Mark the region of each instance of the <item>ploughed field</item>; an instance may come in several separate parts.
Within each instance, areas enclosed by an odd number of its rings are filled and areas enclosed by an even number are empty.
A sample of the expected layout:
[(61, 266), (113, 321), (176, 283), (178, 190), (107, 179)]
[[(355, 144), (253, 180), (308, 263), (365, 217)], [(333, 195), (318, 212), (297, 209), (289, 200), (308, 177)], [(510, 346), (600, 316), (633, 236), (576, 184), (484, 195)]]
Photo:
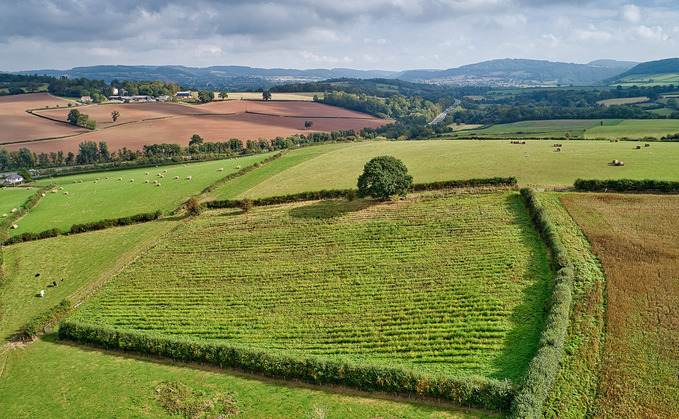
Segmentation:
[(436, 374), (481, 375), (518, 381), (534, 352), (543, 324), (543, 310), (550, 292), (550, 274), (546, 252), (516, 192), (500, 192), (487, 194), (427, 194), (393, 202), (331, 200), (257, 208), (248, 214), (237, 210), (208, 211), (186, 223), (117, 276), (103, 291), (85, 302), (69, 317), (73, 320), (196, 339), (217, 340), (300, 355), (349, 358), (356, 361), (402, 366)]
[[(39, 93), (40, 96), (28, 102), (0, 102), (0, 119), (6, 113), (8, 118), (22, 117), (27, 123), (11, 132), (21, 133), (20, 137), (0, 135), (0, 141), (5, 143), (4, 147), (11, 151), (27, 146), (35, 153), (63, 151), (77, 152), (79, 144), (84, 141), (106, 142), (110, 150), (116, 152), (124, 147), (133, 150), (142, 149), (146, 144), (175, 143), (187, 146), (193, 134), (197, 134), (210, 142), (227, 141), (233, 137), (244, 141), (265, 138), (284, 137), (312, 132), (329, 132), (335, 130), (353, 130), (357, 132), (366, 127), (376, 128), (393, 121), (376, 118), (370, 115), (314, 102), (291, 101), (287, 102), (226, 100), (199, 105), (168, 103), (110, 104), (79, 106), (78, 110), (97, 122), (97, 131), (84, 130), (65, 123), (71, 108), (66, 108), (65, 101)], [(51, 108), (34, 111), (42, 118), (24, 112), (29, 108), (41, 108), (47, 105)], [(111, 114), (115, 109), (121, 114), (116, 122), (112, 121)], [(57, 110), (47, 99), (63, 102)], [(47, 138), (68, 136), (70, 137), (41, 141), (33, 141)], [(305, 121), (314, 122), (310, 129), (305, 128)], [(48, 133), (43, 128), (57, 127)], [(31, 142), (12, 142), (18, 140)]]

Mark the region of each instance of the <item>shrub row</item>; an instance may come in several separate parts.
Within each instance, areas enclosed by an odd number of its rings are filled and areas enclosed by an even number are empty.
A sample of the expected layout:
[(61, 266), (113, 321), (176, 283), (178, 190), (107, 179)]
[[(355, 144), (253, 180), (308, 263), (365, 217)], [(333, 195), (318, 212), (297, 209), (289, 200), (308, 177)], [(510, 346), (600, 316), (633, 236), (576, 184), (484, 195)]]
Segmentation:
[(22, 340), (30, 340), (42, 333), (44, 333), (46, 328), (60, 320), (73, 309), (73, 303), (68, 300), (63, 300), (60, 304), (32, 318), (19, 332), (15, 337)]
[(287, 154), (288, 150), (284, 150), (271, 156), (259, 163), (256, 163), (252, 165), (241, 168), (240, 170), (234, 173), (230, 174), (223, 178), (215, 182), (207, 187), (201, 191), (201, 195), (210, 192), (228, 181), (244, 175), (258, 168), (262, 165), (266, 164), (279, 158)]
[(39, 233), (33, 233), (27, 232), (10, 238), (3, 244), (9, 245), (22, 242), (31, 241), (47, 238), (60, 236), (62, 231), (57, 228), (54, 228), (43, 231)]
[(59, 325), (59, 339), (76, 341), (106, 348), (137, 352), (145, 355), (171, 358), (180, 361), (210, 364), (222, 368), (238, 369), (280, 378), (297, 379), (314, 384), (331, 384), (342, 385), (366, 391), (405, 393), (447, 400), (460, 405), (499, 411), (508, 411), (513, 395), (513, 388), (509, 382), (479, 377), (435, 377), (408, 370), (392, 367), (367, 364), (362, 365), (346, 360), (338, 360), (287, 354), (238, 346), (223, 342), (193, 341), (133, 331), (118, 330), (113, 327), (66, 321)]
[[(252, 206), (261, 206), (279, 204), (303, 201), (339, 198), (347, 198), (354, 199), (357, 195), (357, 189), (332, 189), (330, 190), (325, 190), (305, 192), (293, 194), (254, 199), (250, 201)], [(467, 180), (455, 180), (413, 184), (410, 190), (411, 192), (420, 191), (426, 191), (450, 188), (458, 188), (476, 186), (512, 186), (517, 184), (516, 178), (512, 177), (506, 178), (497, 177), (495, 178), (469, 179)], [(242, 207), (243, 200), (216, 200), (214, 201), (209, 201), (204, 204), (206, 208), (238, 208)]]
[(522, 379), (521, 387), (513, 401), (510, 417), (519, 418), (541, 418), (544, 402), (548, 396), (559, 370), (559, 365), (563, 355), (565, 339), (569, 323), (570, 309), (572, 298), (572, 288), (574, 276), (574, 269), (555, 226), (538, 200), (537, 194), (532, 188), (522, 188), (521, 193), (534, 223), (551, 250), (557, 271), (554, 286), (551, 297), (551, 304), (547, 316), (544, 329), (538, 343), (538, 348), (535, 355), (530, 362)]
[(679, 182), (673, 181), (649, 180), (616, 179), (602, 180), (591, 180), (577, 179), (574, 184), (574, 187), (582, 191), (602, 191), (611, 190), (620, 192), (631, 191), (636, 191), (679, 192)]
[(141, 213), (136, 215), (111, 219), (107, 219), (81, 224), (73, 224), (68, 233), (71, 234), (83, 233), (84, 232), (104, 229), (117, 226), (123, 226), (155, 220), (161, 216), (162, 213), (159, 209), (158, 211), (146, 213)]

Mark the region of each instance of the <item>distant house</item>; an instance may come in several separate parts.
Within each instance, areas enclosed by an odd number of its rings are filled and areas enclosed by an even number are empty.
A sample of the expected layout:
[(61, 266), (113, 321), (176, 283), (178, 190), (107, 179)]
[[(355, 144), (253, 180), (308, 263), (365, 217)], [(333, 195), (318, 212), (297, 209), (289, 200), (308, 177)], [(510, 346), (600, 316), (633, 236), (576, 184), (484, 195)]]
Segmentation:
[(20, 184), (21, 183), (25, 181), (24, 177), (23, 177), (17, 173), (12, 173), (7, 176), (3, 182), (3, 184), (10, 185)]
[(92, 98), (89, 96), (82, 96), (79, 101), (82, 103), (87, 103), (92, 102)]
[(162, 102), (166, 101), (170, 99), (170, 96), (166, 95), (164, 95), (157, 97), (155, 100), (158, 102)]
[(152, 97), (147, 95), (136, 95), (131, 97), (131, 101), (136, 102), (152, 101)]

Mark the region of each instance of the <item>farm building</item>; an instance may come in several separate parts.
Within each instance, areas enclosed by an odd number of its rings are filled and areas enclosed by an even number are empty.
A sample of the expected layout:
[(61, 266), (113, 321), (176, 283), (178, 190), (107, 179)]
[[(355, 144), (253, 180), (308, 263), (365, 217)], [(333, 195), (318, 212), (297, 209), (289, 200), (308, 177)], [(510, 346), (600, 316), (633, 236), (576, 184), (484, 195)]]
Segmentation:
[(17, 173), (12, 173), (7, 176), (3, 182), (3, 184), (9, 185), (13, 185), (18, 184), (24, 182), (24, 177), (23, 177)]
[(87, 103), (92, 102), (92, 98), (89, 96), (82, 96), (79, 100), (79, 102), (83, 103)]
[(186, 91), (182, 92), (178, 92), (176, 93), (176, 97), (183, 98), (187, 98), (191, 97), (191, 91)]

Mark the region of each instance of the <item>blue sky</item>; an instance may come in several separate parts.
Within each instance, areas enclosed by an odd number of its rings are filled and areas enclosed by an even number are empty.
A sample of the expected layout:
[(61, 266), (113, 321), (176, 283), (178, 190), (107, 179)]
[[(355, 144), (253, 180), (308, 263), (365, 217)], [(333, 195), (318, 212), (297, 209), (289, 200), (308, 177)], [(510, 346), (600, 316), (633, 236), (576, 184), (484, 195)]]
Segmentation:
[(238, 0), (167, 0), (128, 0), (106, 1), (78, 0), (24, 0), (17, 2), (3, 1), (0, 5), (0, 71), (12, 71), (108, 64), (141, 65), (183, 65), (201, 67), (216, 65), (240, 65), (269, 68), (337, 68), (396, 70), (432, 68), (444, 69), (496, 58), (522, 58), (581, 63), (599, 59), (613, 59), (627, 61), (647, 61), (679, 56), (679, 0), (620, 1), (616, 0), (294, 0), (286, 1)]

